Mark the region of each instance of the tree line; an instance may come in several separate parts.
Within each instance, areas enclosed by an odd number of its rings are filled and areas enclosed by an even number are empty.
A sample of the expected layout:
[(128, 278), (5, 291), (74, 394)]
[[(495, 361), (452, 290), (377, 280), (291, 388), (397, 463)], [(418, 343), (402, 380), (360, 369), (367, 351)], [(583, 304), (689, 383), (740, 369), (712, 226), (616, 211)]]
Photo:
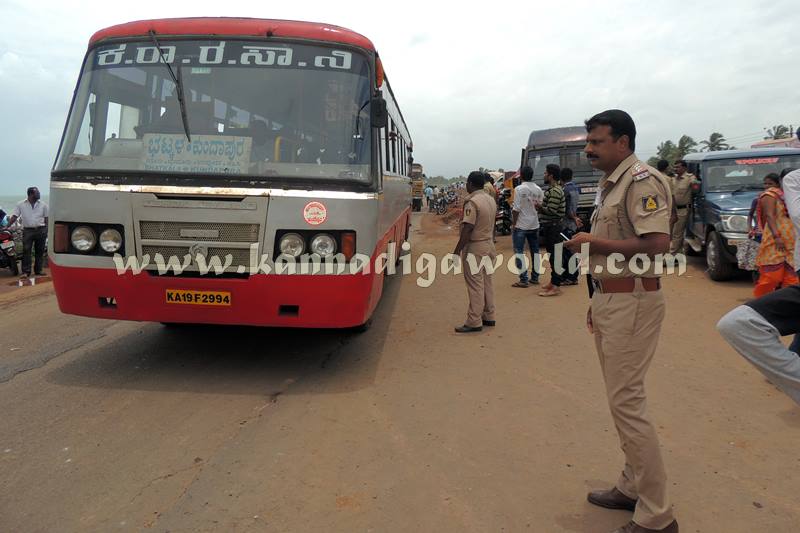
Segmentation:
[[(733, 150), (737, 148), (729, 143), (723, 134), (715, 131), (705, 140), (698, 142), (688, 135), (683, 135), (678, 139), (677, 143), (670, 140), (663, 141), (658, 145), (656, 155), (648, 159), (648, 164), (654, 166), (662, 159), (666, 160), (671, 164), (678, 160), (683, 159), (687, 154), (699, 151), (712, 151)], [(790, 138), (794, 133), (794, 127), (790, 125), (778, 124), (766, 130), (765, 140)]]

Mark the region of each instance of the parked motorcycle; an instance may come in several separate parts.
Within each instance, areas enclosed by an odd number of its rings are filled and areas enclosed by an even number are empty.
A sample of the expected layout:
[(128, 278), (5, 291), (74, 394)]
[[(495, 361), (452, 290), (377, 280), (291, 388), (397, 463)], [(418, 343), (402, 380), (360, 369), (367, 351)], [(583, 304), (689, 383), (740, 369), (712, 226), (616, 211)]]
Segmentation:
[(510, 198), (511, 193), (511, 189), (504, 189), (498, 198), (498, 205), (495, 222), (496, 233), (502, 235), (509, 235), (512, 231), (512, 222), (511, 207), (507, 200)]
[(2, 229), (0, 232), (0, 268), (8, 267), (10, 270), (13, 276), (19, 276), (19, 271), (17, 260), (16, 247), (12, 232), (8, 229)]
[(441, 195), (434, 199), (431, 205), (431, 210), (435, 212), (438, 215), (443, 215), (447, 210), (448, 205), (446, 199), (445, 195)]

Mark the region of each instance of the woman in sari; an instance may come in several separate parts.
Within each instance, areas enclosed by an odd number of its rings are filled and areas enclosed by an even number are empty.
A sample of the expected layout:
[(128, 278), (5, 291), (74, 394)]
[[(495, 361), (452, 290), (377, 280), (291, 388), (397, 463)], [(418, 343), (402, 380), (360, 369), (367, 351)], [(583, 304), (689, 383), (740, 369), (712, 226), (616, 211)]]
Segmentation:
[(762, 235), (761, 243), (756, 261), (759, 271), (759, 278), (754, 290), (755, 297), (760, 297), (780, 288), (798, 283), (793, 256), (795, 241), (794, 229), (784, 201), (780, 178), (777, 174), (768, 174), (764, 179), (765, 190), (759, 197), (756, 216)]

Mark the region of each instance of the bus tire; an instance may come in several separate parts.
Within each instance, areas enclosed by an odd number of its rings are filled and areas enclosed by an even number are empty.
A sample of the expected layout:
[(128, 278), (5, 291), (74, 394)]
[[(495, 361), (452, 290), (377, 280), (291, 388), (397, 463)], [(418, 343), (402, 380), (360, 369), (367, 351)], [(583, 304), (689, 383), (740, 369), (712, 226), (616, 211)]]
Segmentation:
[(360, 325), (351, 328), (351, 331), (354, 333), (360, 334), (364, 333), (370, 329), (372, 325), (372, 318), (371, 318), (367, 320), (367, 321)]

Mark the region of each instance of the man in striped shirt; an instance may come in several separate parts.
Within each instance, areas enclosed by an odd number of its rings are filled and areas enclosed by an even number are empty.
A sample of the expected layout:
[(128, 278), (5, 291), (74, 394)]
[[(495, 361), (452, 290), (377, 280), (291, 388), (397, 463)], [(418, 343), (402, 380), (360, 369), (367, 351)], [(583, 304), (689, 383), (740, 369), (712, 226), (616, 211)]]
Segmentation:
[(544, 246), (549, 255), (549, 260), (551, 272), (551, 282), (544, 286), (539, 295), (546, 297), (559, 295), (564, 273), (563, 258), (563, 248), (559, 247), (558, 258), (556, 254), (556, 245), (564, 240), (560, 236), (563, 226), (563, 222), (566, 212), (566, 200), (563, 188), (559, 185), (560, 173), (560, 166), (553, 164), (547, 164), (544, 176), (545, 183), (548, 187), (544, 195), (543, 203), (538, 207), (540, 224), (540, 246)]

